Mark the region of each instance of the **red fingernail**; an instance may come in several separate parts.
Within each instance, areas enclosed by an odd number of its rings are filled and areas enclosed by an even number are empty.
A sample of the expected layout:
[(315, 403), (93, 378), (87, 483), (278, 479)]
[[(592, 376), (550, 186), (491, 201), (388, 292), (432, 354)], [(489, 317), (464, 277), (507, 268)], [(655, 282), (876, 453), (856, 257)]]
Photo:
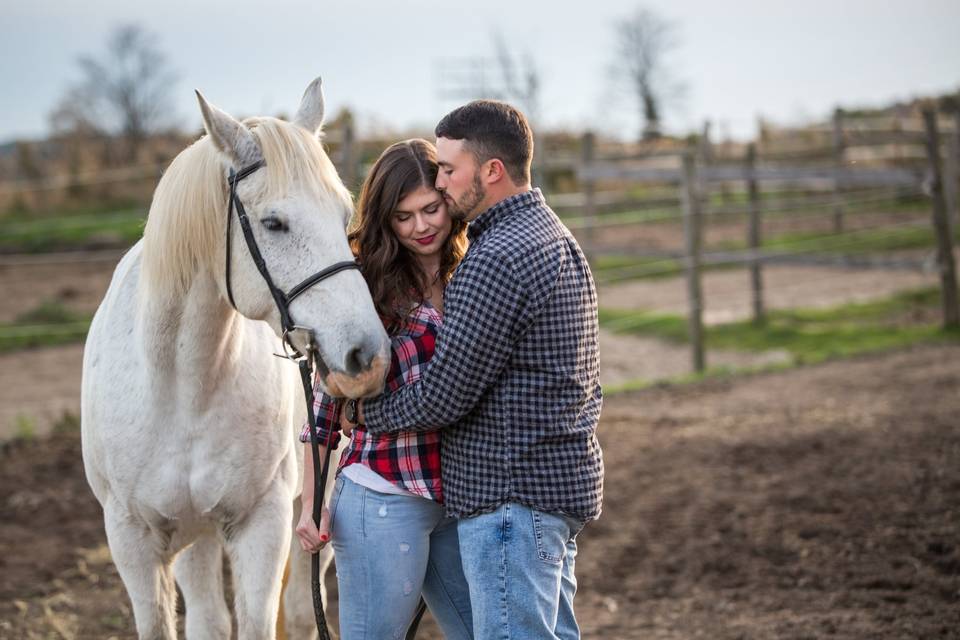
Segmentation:
[(329, 537), (328, 535), (324, 534), (323, 533), (320, 537), (321, 541), (325, 541), (324, 542), (328, 541)]

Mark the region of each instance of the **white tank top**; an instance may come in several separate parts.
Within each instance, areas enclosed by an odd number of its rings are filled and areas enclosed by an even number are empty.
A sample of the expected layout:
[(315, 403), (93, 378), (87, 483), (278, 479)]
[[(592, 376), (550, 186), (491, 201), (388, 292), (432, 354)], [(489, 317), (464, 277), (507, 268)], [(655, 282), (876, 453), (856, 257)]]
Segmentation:
[(422, 497), (407, 490), (397, 486), (385, 479), (380, 475), (365, 465), (358, 463), (354, 463), (342, 468), (341, 473), (355, 483), (359, 485), (380, 493), (416, 497)]

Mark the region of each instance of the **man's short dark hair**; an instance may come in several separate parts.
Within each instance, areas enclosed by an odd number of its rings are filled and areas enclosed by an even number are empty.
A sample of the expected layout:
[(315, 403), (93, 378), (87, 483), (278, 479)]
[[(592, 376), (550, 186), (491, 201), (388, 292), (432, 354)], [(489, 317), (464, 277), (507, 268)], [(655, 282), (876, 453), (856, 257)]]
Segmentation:
[(530, 170), (533, 151), (533, 136), (527, 120), (521, 111), (504, 102), (492, 100), (475, 100), (450, 112), (440, 121), (435, 130), (436, 137), (465, 141), (464, 145), (475, 157), (480, 164), (492, 158), (500, 159), (515, 186), (530, 183)]

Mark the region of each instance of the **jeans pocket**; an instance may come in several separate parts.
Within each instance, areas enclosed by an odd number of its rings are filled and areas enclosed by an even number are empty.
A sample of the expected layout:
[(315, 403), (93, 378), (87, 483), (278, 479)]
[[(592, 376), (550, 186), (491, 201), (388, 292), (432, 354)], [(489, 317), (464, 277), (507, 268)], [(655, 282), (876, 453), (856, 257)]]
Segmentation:
[(330, 520), (329, 527), (332, 534), (333, 530), (337, 507), (338, 506), (344, 483), (344, 479), (342, 476), (338, 476), (335, 481), (328, 505), (328, 509), (330, 516)]
[(569, 536), (569, 527), (559, 518), (550, 514), (543, 513), (537, 510), (531, 509), (536, 544), (538, 555), (541, 561), (551, 564), (558, 565), (562, 563), (566, 542)]

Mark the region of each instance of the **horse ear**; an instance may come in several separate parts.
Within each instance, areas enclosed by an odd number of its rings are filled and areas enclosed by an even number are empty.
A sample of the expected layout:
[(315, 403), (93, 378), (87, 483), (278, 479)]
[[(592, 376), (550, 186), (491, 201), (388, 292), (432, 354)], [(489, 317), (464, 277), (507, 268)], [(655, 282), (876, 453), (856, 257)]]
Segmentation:
[(311, 82), (305, 91), (299, 108), (293, 122), (299, 126), (314, 134), (318, 133), (323, 123), (325, 105), (321, 78), (319, 76)]
[(205, 128), (207, 132), (217, 149), (232, 159), (238, 168), (254, 163), (262, 158), (262, 154), (252, 133), (247, 127), (222, 110), (209, 103), (197, 89), (196, 91)]

